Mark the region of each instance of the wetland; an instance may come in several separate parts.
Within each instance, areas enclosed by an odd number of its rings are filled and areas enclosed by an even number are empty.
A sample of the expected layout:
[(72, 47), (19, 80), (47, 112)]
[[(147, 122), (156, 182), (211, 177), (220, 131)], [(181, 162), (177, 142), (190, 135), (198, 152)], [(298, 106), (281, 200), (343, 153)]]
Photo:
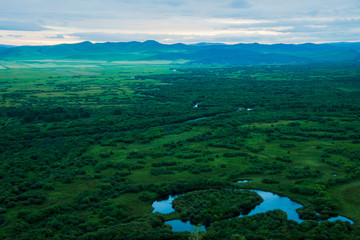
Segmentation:
[[(203, 239), (352, 239), (360, 238), (360, 123), (360, 63), (299, 64), (224, 66), (170, 64), (169, 62), (136, 62), (80, 61), (1, 61), (0, 78), (0, 181), (0, 239), (74, 239), (78, 240), (109, 239), (189, 239), (196, 237)], [(240, 189), (245, 195), (227, 193), (225, 189)], [(201, 226), (192, 229), (191, 224)]]

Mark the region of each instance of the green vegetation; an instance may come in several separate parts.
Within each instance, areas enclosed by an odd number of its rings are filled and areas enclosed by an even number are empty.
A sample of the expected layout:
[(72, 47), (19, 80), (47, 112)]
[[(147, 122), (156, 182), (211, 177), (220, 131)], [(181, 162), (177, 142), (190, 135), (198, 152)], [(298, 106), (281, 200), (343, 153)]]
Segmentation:
[(319, 224), (317, 221), (305, 221), (300, 224), (290, 220), (287, 220), (286, 214), (278, 209), (274, 211), (270, 211), (245, 218), (236, 218), (229, 221), (219, 221), (214, 223), (209, 229), (209, 230), (203, 239), (247, 239), (251, 240), (260, 239), (297, 240), (304, 239), (332, 239), (336, 240), (349, 239), (359, 239), (358, 235), (353, 234), (354, 230), (349, 224), (339, 221), (334, 223), (328, 222)]
[(179, 212), (182, 220), (189, 220), (196, 225), (201, 224), (208, 226), (213, 222), (237, 216), (253, 208), (262, 202), (262, 198), (257, 193), (248, 191), (220, 190), (210, 189), (208, 190), (204, 190), (194, 191), (178, 197), (173, 202), (173, 206), (176, 211)]
[[(94, 61), (36, 61), (1, 62), (0, 72), (0, 239), (187, 239), (198, 235), (206, 239), (358, 239), (360, 218), (359, 200), (360, 192), (360, 123), (360, 63), (232, 66), (175, 65)], [(164, 215), (152, 213), (152, 201), (174, 194), (188, 193), (196, 202), (206, 201), (198, 193), (213, 191), (216, 197), (221, 190), (234, 188), (250, 188), (270, 191), (287, 196), (303, 205), (298, 211), (305, 221), (301, 224), (286, 219), (284, 213), (279, 211), (238, 219), (215, 221), (204, 234), (193, 234), (186, 232), (174, 232), (163, 222), (174, 219), (193, 219), (182, 211)], [(350, 218), (355, 224), (319, 221), (338, 214)], [(211, 203), (226, 204), (221, 200), (233, 198), (223, 194)], [(203, 214), (198, 207), (192, 210), (195, 219)], [(223, 218), (220, 212), (207, 222)], [(241, 179), (253, 179), (247, 183), (233, 183)]]

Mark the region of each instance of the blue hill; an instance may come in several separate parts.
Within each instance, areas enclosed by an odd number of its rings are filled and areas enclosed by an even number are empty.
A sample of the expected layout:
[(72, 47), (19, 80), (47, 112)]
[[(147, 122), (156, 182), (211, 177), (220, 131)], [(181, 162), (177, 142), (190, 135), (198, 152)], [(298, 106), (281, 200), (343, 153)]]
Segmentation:
[(187, 60), (187, 63), (198, 64), (256, 64), (322, 62), (360, 61), (360, 43), (337, 43), (315, 44), (311, 43), (301, 44), (260, 44), (256, 43), (250, 44), (238, 44), (230, 45), (215, 43), (203, 43), (188, 45), (179, 43), (177, 44), (162, 44), (153, 40), (149, 40), (144, 42), (118, 42), (92, 43), (88, 41), (74, 44), (64, 44), (49, 46), (30, 46), (12, 47), (0, 45), (0, 60), (29, 60), (58, 59), (73, 59), (96, 60), (119, 61), (124, 60), (128, 61), (151, 60)]

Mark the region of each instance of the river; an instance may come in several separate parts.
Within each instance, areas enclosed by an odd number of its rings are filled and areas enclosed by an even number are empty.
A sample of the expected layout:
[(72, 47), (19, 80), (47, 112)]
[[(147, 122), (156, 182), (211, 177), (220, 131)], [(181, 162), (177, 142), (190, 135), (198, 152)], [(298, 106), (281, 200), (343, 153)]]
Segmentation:
[[(237, 217), (244, 217), (277, 209), (279, 209), (287, 213), (288, 219), (301, 223), (303, 220), (299, 218), (299, 214), (295, 211), (303, 206), (287, 197), (282, 197), (276, 194), (269, 192), (257, 190), (252, 190), (259, 194), (263, 199), (262, 203), (258, 205), (247, 214), (242, 214)], [(158, 213), (167, 214), (171, 213), (175, 211), (172, 206), (172, 201), (180, 195), (176, 195), (171, 197), (170, 195), (168, 199), (161, 201), (157, 201), (153, 202), (152, 207), (154, 208), (153, 213), (160, 212)], [(180, 220), (172, 220), (164, 223), (171, 225), (173, 231), (191, 231), (195, 226), (190, 223), (190, 221), (184, 222)], [(341, 216), (331, 218), (327, 220), (334, 221), (338, 220), (347, 221), (353, 224), (353, 221), (345, 217)], [(200, 230), (206, 231), (205, 226), (200, 226)], [(241, 188), (237, 190), (242, 190)]]

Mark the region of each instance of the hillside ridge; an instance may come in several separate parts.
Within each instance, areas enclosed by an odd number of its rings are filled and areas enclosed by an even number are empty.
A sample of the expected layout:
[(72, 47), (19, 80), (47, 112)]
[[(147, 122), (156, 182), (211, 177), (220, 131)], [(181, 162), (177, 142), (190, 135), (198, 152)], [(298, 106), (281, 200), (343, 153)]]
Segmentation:
[(42, 60), (46, 59), (61, 60), (67, 59), (90, 60), (122, 61), (167, 60), (173, 61), (180, 60), (184, 60), (190, 64), (271, 64), (292, 63), (343, 62), (360, 61), (360, 43), (358, 42), (316, 44), (312, 43), (296, 44), (280, 44), (239, 43), (231, 45), (216, 43), (211, 43), (185, 44), (181, 43), (171, 44), (163, 44), (153, 40), (148, 40), (143, 42), (134, 41), (130, 42), (116, 42), (94, 43), (88, 41), (72, 44), (65, 44), (42, 46), (32, 46), (2, 47), (0, 44), (0, 60)]

